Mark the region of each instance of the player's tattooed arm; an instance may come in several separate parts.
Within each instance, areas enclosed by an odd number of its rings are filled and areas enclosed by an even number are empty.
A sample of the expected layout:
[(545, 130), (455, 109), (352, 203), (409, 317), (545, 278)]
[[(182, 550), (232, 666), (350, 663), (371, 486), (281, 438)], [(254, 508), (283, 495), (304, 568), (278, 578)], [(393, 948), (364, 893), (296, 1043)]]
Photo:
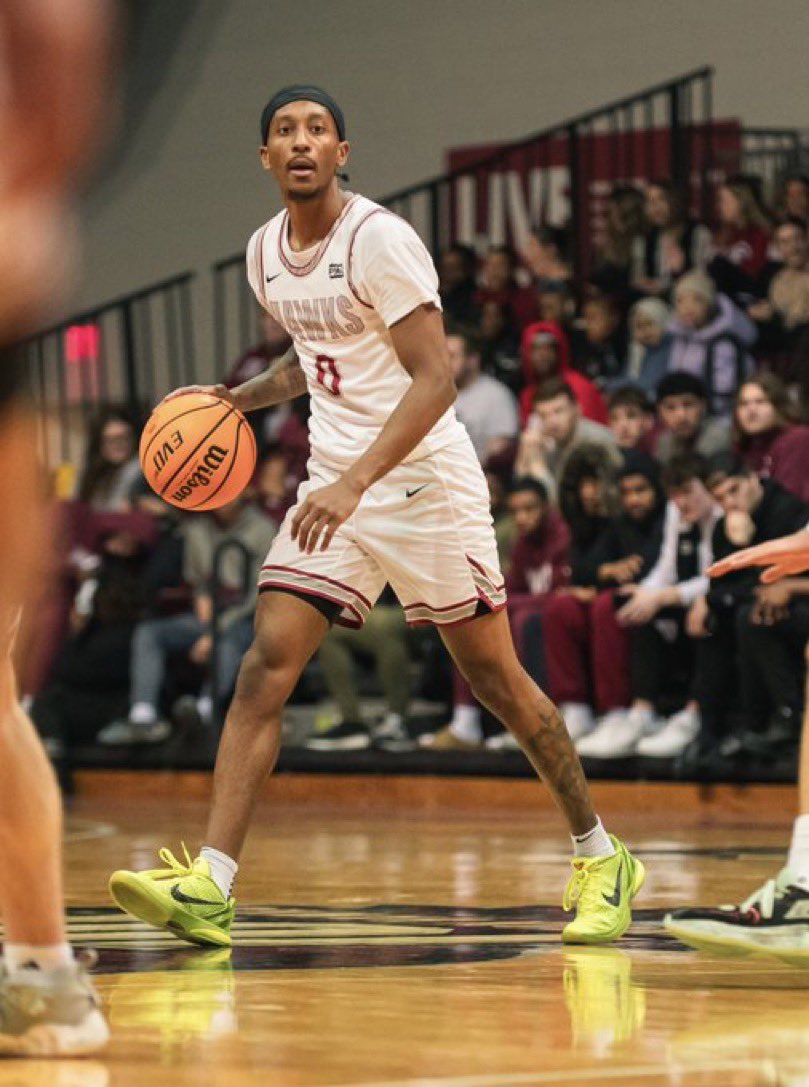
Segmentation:
[(187, 386), (173, 391), (164, 399), (170, 399), (190, 392), (207, 393), (222, 398), (243, 411), (247, 412), (276, 405), (295, 398), (305, 393), (307, 388), (305, 376), (294, 348), (290, 348), (285, 354), (272, 362), (267, 370), (237, 387), (229, 389), (224, 384)]
[(268, 369), (246, 382), (231, 390), (233, 403), (242, 411), (251, 411), (276, 405), (298, 397), (306, 392), (307, 387), (304, 373), (294, 347), (290, 347), (285, 354), (272, 362)]

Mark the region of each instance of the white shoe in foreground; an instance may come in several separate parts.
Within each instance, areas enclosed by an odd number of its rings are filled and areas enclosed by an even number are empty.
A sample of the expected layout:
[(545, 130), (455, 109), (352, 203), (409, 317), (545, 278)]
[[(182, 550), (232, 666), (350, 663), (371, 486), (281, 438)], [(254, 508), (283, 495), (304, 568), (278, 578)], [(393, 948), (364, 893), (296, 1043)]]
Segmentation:
[(588, 704), (580, 703), (562, 703), (559, 708), (571, 739), (575, 742), (592, 732), (596, 726), (596, 721), (592, 709)]
[(95, 1052), (105, 1046), (109, 1037), (108, 1027), (100, 1009), (100, 1002), (81, 961), (56, 971), (43, 971), (33, 967), (25, 967), (12, 973), (0, 967), (0, 1056), (41, 1057), (69, 1056)]
[(637, 753), (646, 757), (675, 758), (695, 739), (701, 729), (701, 721), (698, 711), (685, 708), (666, 721), (662, 729), (651, 735), (642, 736), (637, 745)]

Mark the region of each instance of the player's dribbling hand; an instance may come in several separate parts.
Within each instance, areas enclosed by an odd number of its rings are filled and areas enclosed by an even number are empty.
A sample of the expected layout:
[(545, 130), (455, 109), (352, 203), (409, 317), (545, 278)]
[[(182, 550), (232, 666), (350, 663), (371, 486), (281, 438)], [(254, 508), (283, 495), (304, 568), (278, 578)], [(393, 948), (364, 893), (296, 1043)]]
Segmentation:
[(319, 542), (321, 552), (326, 550), (339, 526), (349, 518), (356, 508), (362, 496), (362, 490), (343, 477), (333, 484), (313, 491), (306, 498), (293, 518), (291, 526), (291, 535), (293, 540), (297, 540), (301, 551), (310, 554), (316, 550)]
[(235, 400), (231, 391), (224, 384), (208, 385), (203, 385), (195, 384), (176, 389), (170, 392), (163, 398), (163, 402), (167, 401), (174, 398), (191, 393), (212, 395), (224, 400), (231, 404), (235, 404)]

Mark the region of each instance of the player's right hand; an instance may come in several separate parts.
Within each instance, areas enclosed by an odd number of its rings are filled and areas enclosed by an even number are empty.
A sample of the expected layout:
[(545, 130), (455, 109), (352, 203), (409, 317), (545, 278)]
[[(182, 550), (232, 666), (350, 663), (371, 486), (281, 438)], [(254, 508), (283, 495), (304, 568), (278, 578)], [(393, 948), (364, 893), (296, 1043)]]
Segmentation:
[(218, 397), (235, 406), (235, 400), (233, 396), (232, 391), (222, 384), (210, 385), (204, 385), (196, 384), (179, 388), (170, 392), (163, 398), (163, 402), (167, 401), (174, 398), (191, 393), (206, 394)]

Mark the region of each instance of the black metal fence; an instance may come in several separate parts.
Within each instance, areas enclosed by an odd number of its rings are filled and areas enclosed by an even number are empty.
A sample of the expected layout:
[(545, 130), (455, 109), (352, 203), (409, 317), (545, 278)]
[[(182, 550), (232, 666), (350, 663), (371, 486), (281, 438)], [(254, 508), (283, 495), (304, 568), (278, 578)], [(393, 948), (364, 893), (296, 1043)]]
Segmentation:
[(191, 292), (193, 273), (187, 272), (73, 316), (29, 340), (24, 347), (32, 389), (40, 409), (42, 452), (46, 463), (75, 462), (80, 458), (89, 420), (101, 404), (123, 403), (135, 409), (149, 405), (172, 387), (193, 381), (197, 372)]

